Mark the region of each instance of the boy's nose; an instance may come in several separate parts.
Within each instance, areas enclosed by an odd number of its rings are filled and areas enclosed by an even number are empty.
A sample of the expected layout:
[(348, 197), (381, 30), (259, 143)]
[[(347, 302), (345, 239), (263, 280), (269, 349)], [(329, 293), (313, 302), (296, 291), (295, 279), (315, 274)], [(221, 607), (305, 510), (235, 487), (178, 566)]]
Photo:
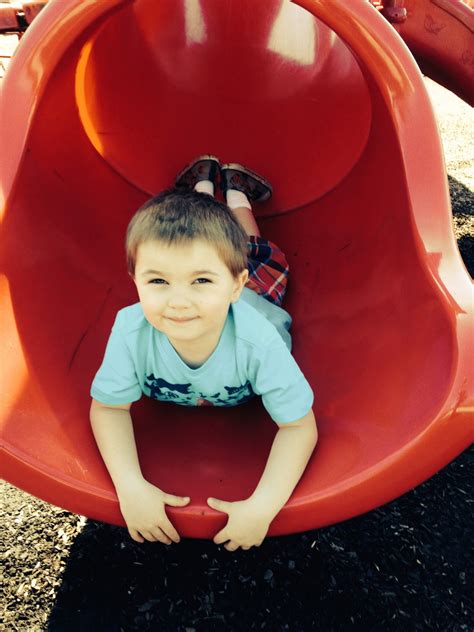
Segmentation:
[(190, 301), (185, 292), (181, 291), (177, 291), (172, 293), (173, 294), (169, 297), (168, 304), (169, 306), (175, 309), (180, 308), (185, 308), (190, 306)]

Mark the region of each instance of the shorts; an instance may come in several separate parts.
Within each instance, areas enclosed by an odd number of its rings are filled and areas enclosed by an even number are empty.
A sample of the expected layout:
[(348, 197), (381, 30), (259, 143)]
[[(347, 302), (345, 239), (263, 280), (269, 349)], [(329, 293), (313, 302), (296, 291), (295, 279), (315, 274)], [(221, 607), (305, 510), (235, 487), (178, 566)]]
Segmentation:
[(259, 236), (249, 236), (248, 246), (248, 261), (249, 279), (245, 287), (249, 288), (261, 295), (266, 299), (275, 304), (281, 307), (286, 292), (289, 270), (289, 266), (284, 254), (278, 246), (272, 242)]

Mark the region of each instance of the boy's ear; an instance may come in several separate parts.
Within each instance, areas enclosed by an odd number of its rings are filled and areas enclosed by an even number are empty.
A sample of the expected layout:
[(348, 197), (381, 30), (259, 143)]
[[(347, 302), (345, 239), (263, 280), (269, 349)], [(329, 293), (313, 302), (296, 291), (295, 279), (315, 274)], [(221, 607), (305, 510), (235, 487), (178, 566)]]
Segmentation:
[(232, 303), (236, 302), (240, 297), (242, 291), (249, 278), (249, 274), (248, 269), (244, 269), (238, 276), (235, 281), (234, 291), (232, 298)]

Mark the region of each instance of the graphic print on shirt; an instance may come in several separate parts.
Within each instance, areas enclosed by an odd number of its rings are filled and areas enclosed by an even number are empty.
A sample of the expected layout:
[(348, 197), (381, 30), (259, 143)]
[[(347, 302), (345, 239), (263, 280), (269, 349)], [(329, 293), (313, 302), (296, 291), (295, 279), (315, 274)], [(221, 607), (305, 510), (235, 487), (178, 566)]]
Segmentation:
[(179, 404), (176, 400), (190, 404), (192, 399), (193, 392), (189, 390), (191, 384), (172, 384), (161, 378), (157, 378), (151, 373), (147, 378), (145, 384), (150, 390), (150, 398), (151, 398), (163, 401), (173, 401)]
[(250, 383), (248, 380), (244, 385), (236, 387), (230, 387), (226, 386), (225, 388), (228, 393), (228, 401), (232, 401), (234, 403), (232, 405), (244, 403), (253, 397), (255, 393), (254, 393)]
[(244, 385), (236, 386), (225, 386), (226, 393), (217, 392), (211, 395), (200, 392), (196, 392), (191, 389), (191, 383), (181, 384), (176, 384), (170, 383), (164, 379), (151, 374), (147, 376), (145, 384), (150, 390), (150, 398), (162, 401), (167, 401), (182, 405), (195, 406), (234, 406), (246, 402), (254, 396), (250, 381), (247, 381)]

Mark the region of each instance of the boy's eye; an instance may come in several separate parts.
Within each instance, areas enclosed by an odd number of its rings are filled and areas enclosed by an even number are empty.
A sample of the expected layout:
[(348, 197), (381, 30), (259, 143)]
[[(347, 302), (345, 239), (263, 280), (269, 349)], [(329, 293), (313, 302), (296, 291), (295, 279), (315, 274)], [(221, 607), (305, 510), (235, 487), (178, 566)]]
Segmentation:
[[(147, 282), (149, 283), (153, 283), (155, 285), (168, 285), (168, 281), (165, 281), (165, 279), (151, 279)], [(206, 283), (212, 283), (212, 281), (203, 277), (199, 277), (199, 278), (194, 281), (194, 282), (199, 284)]]

